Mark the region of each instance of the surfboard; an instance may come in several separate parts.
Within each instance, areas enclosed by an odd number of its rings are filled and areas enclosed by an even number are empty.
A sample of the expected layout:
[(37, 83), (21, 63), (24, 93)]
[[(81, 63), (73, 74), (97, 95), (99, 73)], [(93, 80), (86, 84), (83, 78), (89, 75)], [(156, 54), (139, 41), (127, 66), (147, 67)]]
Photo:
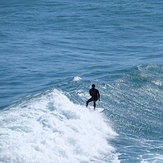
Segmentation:
[(90, 111), (95, 111), (99, 113), (104, 111), (106, 109), (102, 108), (97, 108), (94, 110), (94, 108), (90, 106), (88, 108)]
[(104, 110), (104, 108), (96, 108), (95, 111), (100, 113), (101, 112), (105, 111)]

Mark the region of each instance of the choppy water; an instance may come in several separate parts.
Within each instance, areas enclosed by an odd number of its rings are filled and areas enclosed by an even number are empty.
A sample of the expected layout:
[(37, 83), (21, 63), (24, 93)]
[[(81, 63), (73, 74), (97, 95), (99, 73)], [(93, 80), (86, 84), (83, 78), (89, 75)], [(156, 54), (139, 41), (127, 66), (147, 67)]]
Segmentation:
[[(1, 2), (0, 9), (0, 127), (0, 162), (7, 163), (43, 162), (56, 163), (64, 162), (73, 163), (79, 162), (84, 163), (92, 162), (107, 163), (111, 162), (134, 163), (159, 163), (163, 162), (163, 53), (163, 3), (161, 0), (151, 1), (125, 1), (116, 0), (112, 2), (108, 1), (100, 1), (96, 0), (92, 1), (68, 1), (64, 0), (60, 1), (47, 0), (33, 1), (24, 1), (15, 0)], [(85, 102), (89, 97), (88, 91), (92, 83), (95, 83), (101, 94), (101, 100), (96, 106), (105, 108), (104, 112), (100, 114), (88, 111), (85, 107)]]

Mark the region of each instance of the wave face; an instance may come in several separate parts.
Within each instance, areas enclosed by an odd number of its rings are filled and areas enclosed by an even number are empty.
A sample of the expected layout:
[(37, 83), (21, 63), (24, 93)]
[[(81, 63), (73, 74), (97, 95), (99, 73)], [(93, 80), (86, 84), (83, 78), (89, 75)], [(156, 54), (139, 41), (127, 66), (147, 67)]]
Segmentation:
[(107, 158), (104, 157), (110, 158), (108, 159), (116, 162), (117, 158), (114, 147), (108, 142), (112, 139), (117, 135), (108, 124), (105, 116), (102, 114), (91, 112), (83, 106), (75, 104), (68, 99), (61, 91), (55, 89), (50, 92), (47, 92), (39, 96), (25, 101), (4, 111), (0, 115), (0, 123), (1, 127), (0, 134), (0, 162), (10, 163), (11, 162), (23, 163), (36, 162), (54, 162), (58, 163), (63, 162), (67, 163), (71, 162), (99, 162)]
[(120, 153), (119, 158), (122, 162), (157, 162), (161, 163), (163, 160), (163, 154), (162, 156), (163, 148), (163, 112), (162, 108), (163, 104), (163, 85), (162, 81), (163, 73), (163, 67), (158, 65), (142, 65), (131, 68), (133, 69), (126, 70), (123, 76), (112, 83), (104, 84), (103, 94), (105, 98), (104, 102), (103, 107), (108, 108), (108, 113), (105, 113), (108, 115), (109, 119), (113, 121), (116, 127), (116, 131), (120, 135), (116, 141), (115, 146), (117, 150)]

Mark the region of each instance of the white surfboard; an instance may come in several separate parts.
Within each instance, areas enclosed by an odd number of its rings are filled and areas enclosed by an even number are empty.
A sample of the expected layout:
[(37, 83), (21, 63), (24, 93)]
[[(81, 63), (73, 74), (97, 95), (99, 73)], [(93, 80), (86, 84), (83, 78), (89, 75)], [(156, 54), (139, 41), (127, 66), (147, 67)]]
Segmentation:
[(95, 111), (99, 112), (99, 113), (104, 111), (104, 108), (96, 108)]
[(87, 108), (91, 111), (93, 111), (99, 112), (99, 113), (104, 111), (104, 108), (97, 108), (94, 110), (94, 108), (90, 106)]

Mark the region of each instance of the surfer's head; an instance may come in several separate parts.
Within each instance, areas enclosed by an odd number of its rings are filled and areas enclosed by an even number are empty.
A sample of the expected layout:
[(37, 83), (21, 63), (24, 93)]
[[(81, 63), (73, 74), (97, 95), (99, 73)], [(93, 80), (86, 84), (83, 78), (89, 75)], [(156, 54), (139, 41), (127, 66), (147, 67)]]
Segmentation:
[(95, 88), (95, 84), (92, 84), (92, 88)]

